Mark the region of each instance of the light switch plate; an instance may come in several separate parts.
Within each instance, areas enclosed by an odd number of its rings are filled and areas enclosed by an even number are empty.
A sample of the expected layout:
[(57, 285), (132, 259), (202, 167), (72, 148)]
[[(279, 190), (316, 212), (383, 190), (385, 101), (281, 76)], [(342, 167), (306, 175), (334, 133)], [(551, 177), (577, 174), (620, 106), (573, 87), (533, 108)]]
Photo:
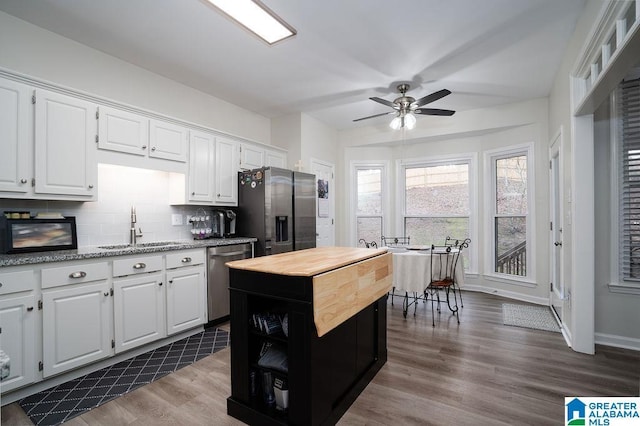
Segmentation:
[(171, 217), (171, 224), (174, 226), (178, 226), (183, 225), (183, 219), (181, 214), (172, 214)]

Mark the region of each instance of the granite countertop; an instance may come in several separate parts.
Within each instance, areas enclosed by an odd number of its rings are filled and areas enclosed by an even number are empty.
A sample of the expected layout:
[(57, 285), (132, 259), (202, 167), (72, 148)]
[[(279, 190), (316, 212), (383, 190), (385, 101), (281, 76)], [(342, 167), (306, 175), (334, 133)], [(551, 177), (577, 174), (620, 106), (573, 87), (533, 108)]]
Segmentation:
[(98, 258), (171, 251), (198, 248), (202, 248), (256, 242), (257, 238), (251, 238), (236, 237), (232, 238), (220, 238), (200, 240), (183, 240), (140, 243), (134, 247), (124, 244), (115, 245), (87, 246), (72, 250), (51, 251), (16, 254), (8, 254), (0, 255), (0, 268), (13, 266), (75, 260)]

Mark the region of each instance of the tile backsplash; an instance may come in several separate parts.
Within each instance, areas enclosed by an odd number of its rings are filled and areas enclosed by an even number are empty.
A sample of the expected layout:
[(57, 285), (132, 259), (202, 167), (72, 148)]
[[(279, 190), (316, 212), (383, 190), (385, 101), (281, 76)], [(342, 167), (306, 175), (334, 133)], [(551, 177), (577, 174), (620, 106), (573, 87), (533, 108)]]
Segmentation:
[[(137, 220), (136, 228), (141, 228), (143, 237), (138, 238), (138, 242), (165, 240), (192, 239), (191, 226), (186, 220), (186, 215), (193, 215), (198, 208), (193, 206), (169, 206), (169, 173), (159, 171), (103, 164), (98, 165), (98, 202), (48, 201), (0, 199), (0, 211), (30, 211), (32, 217), (39, 212), (58, 212), (65, 216), (76, 216), (78, 247), (87, 246), (129, 243), (130, 232), (131, 207), (135, 205)], [(183, 225), (172, 226), (172, 214), (181, 214)]]

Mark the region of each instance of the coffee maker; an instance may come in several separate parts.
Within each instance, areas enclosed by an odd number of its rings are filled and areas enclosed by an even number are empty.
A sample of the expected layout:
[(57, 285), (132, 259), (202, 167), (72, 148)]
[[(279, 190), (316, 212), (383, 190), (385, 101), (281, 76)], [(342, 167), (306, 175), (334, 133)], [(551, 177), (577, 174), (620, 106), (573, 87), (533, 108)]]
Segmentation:
[(220, 238), (225, 237), (234, 236), (236, 232), (236, 214), (233, 210), (229, 209), (217, 209), (212, 212), (212, 237)]

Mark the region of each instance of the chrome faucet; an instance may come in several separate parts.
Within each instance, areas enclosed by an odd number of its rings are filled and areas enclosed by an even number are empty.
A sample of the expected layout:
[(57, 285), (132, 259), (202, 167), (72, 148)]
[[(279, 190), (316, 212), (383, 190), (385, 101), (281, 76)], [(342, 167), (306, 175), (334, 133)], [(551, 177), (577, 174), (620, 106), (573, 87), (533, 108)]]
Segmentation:
[(137, 220), (136, 215), (136, 211), (134, 206), (132, 206), (131, 209), (131, 217), (130, 238), (130, 244), (134, 246), (137, 244), (137, 238), (143, 236), (141, 229), (142, 228), (138, 228), (138, 232), (136, 232), (136, 228), (135, 230)]

